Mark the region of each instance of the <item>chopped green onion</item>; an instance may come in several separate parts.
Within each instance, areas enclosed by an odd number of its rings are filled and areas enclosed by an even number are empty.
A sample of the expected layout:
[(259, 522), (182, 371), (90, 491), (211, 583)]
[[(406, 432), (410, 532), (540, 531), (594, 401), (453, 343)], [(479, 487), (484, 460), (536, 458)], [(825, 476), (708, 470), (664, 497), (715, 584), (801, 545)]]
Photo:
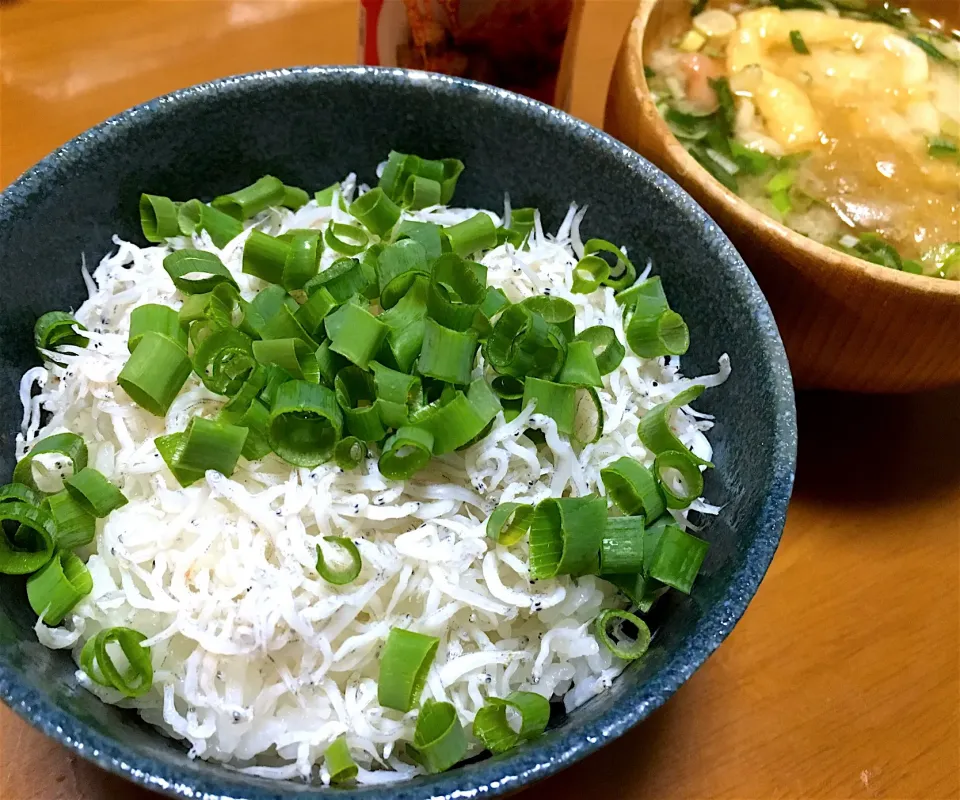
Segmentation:
[(284, 288), (289, 291), (303, 288), (306, 283), (317, 274), (322, 246), (319, 237), (319, 231), (308, 231), (295, 232), (288, 244), (288, 250), (282, 273), (281, 283)]
[(565, 351), (550, 335), (549, 327), (542, 317), (523, 304), (515, 304), (504, 309), (485, 344), (484, 355), (489, 364), (499, 373), (523, 379), (529, 376), (542, 377), (548, 379), (554, 378), (561, 368)]
[(343, 200), (340, 182), (336, 182), (315, 193), (315, 199), (319, 207), (329, 206), (333, 205), (334, 200), (336, 197), (340, 209), (346, 212), (346, 206)]
[(203, 472), (213, 470), (228, 477), (233, 474), (248, 432), (246, 428), (219, 421), (213, 421), (200, 417), (192, 417), (184, 434), (183, 441), (176, 454), (176, 463), (179, 468), (191, 472)]
[(424, 248), (426, 262), (431, 262), (439, 258), (443, 251), (441, 227), (434, 223), (409, 220), (403, 220), (396, 229), (396, 238), (398, 242), (407, 239), (415, 241)]
[[(659, 404), (645, 414), (638, 424), (638, 436), (648, 450), (657, 455), (666, 451), (676, 451), (683, 452), (688, 450), (669, 427), (668, 418), (671, 412), (696, 400), (702, 393), (705, 388), (701, 385), (695, 385), (686, 389), (667, 401)], [(713, 464), (690, 453), (696, 464), (712, 467)]]
[(419, 275), (429, 275), (429, 271), (425, 247), (413, 239), (403, 239), (384, 248), (378, 259), (376, 268), (380, 295), (380, 304), (385, 309), (391, 308), (407, 293)]
[(801, 33), (799, 30), (791, 30), (789, 33), (789, 38), (794, 51), (799, 54), (805, 55), (809, 55), (810, 51), (806, 45)]
[(919, 35), (910, 35), (906, 39), (924, 51), (925, 54), (935, 61), (947, 61), (948, 57), (931, 42)]
[(785, 215), (793, 209), (793, 205), (788, 192), (784, 190), (772, 192), (770, 197), (771, 203), (780, 215)]
[(437, 401), (420, 409), (411, 415), (410, 423), (431, 432), (434, 437), (433, 455), (443, 455), (467, 444), (476, 438), (496, 416), (500, 409), (499, 401), (484, 379), (479, 379), (472, 382), (466, 394), (459, 390), (446, 393)]
[(574, 326), (576, 307), (569, 301), (559, 297), (544, 295), (537, 295), (523, 300), (522, 304), (542, 317), (548, 324), (557, 326), (567, 340), (573, 339), (575, 333)]
[(419, 701), (431, 665), (435, 657), (439, 642), (438, 638), (394, 627), (390, 631), (380, 658), (380, 675), (378, 685), (378, 701), (381, 706), (405, 712), (410, 711)]
[(84, 440), (76, 434), (67, 432), (48, 436), (34, 443), (28, 453), (17, 463), (13, 473), (12, 479), (14, 483), (21, 484), (35, 491), (40, 491), (34, 479), (33, 468), (33, 459), (40, 454), (51, 453), (59, 454), (71, 461), (73, 473), (78, 472), (86, 467), (88, 459), (88, 451)]
[(483, 212), (479, 212), (471, 218), (451, 226), (444, 228), (444, 232), (453, 252), (464, 258), (481, 250), (491, 249), (497, 245), (497, 235), (496, 228), (491, 217)]
[(614, 330), (607, 326), (593, 326), (583, 331), (576, 337), (576, 341), (583, 341), (590, 344), (596, 360), (597, 367), (601, 375), (605, 375), (615, 370), (620, 364), (625, 354), (625, 349), (618, 339)]
[(144, 236), (150, 243), (159, 243), (168, 238), (179, 236), (180, 230), (177, 205), (170, 198), (143, 193), (140, 198), (139, 208), (141, 227)]
[(512, 502), (499, 504), (487, 519), (486, 532), (487, 537), (504, 546), (510, 546), (520, 541), (529, 531), (535, 509), (531, 505)]
[(18, 523), (19, 527), (12, 542), (0, 527), (0, 573), (21, 575), (33, 573), (45, 565), (53, 555), (56, 532), (55, 522), (50, 514), (41, 507), (30, 506), (23, 502), (12, 501), (0, 503), (0, 526), (4, 522)]
[[(703, 477), (697, 462), (687, 449), (680, 451), (664, 451), (657, 455), (654, 466), (654, 473), (666, 502), (667, 508), (678, 509), (686, 508), (703, 493)], [(666, 471), (671, 469), (678, 472), (683, 482), (684, 489), (680, 491), (676, 490), (673, 484), (666, 475)]]
[(145, 333), (152, 332), (162, 334), (180, 344), (186, 351), (187, 343), (186, 331), (181, 327), (179, 313), (170, 307), (158, 304), (146, 304), (134, 308), (130, 315), (130, 327), (128, 339), (128, 351), (133, 352)]
[(336, 442), (341, 436), (343, 420), (334, 392), (327, 388), (294, 379), (279, 386), (270, 412), (268, 436), (271, 447), (280, 458), (297, 467), (313, 467), (325, 462), (332, 456)]
[(590, 239), (584, 245), (584, 257), (601, 252), (610, 253), (616, 257), (616, 264), (612, 267), (609, 276), (602, 281), (603, 284), (618, 290), (627, 288), (635, 282), (637, 275), (636, 269), (630, 260), (623, 253), (620, 249), (610, 242), (602, 239)]
[(37, 506), (42, 502), (42, 497), (40, 493), (21, 483), (12, 483), (4, 486), (0, 487), (0, 503), (13, 502), (22, 502), (33, 506)]
[(580, 386), (602, 386), (602, 379), (598, 368), (593, 346), (588, 341), (576, 340), (569, 343), (567, 349), (567, 356), (557, 379), (558, 383)]
[(84, 348), (89, 344), (89, 339), (76, 332), (76, 329), (87, 330), (73, 316), (65, 312), (57, 311), (50, 311), (38, 318), (34, 328), (34, 342), (42, 357), (46, 359), (42, 351), (55, 350), (61, 346), (68, 345)]
[(43, 623), (49, 626), (58, 626), (79, 601), (93, 590), (93, 581), (88, 569), (79, 557), (69, 552), (59, 552), (42, 568), (27, 579), (26, 585), (28, 601), (36, 614), (42, 617)]
[(789, 168), (778, 171), (765, 185), (765, 189), (768, 194), (773, 194), (788, 190), (794, 185), (796, 178), (796, 169)]
[(445, 771), (460, 761), (466, 754), (468, 747), (467, 739), (454, 706), (447, 702), (440, 702), (430, 699), (425, 702), (419, 713), (414, 733), (413, 744), (415, 758), (424, 768), (428, 774), (435, 774)]
[(411, 175), (407, 179), (402, 197), (402, 203), (405, 209), (412, 210), (417, 210), (440, 204), (441, 186), (438, 181), (416, 175)]
[(605, 421), (603, 407), (596, 389), (590, 385), (586, 387), (577, 387), (576, 394), (576, 409), (573, 435), (576, 440), (584, 444), (598, 442), (603, 432)]
[(309, 202), (309, 194), (303, 189), (296, 187), (284, 185), (284, 195), (280, 204), (284, 207), (295, 211), (305, 205)]
[(154, 438), (154, 445), (173, 476), (182, 487), (186, 488), (204, 477), (203, 471), (185, 469), (179, 465), (178, 455), (182, 450), (186, 439), (184, 431), (158, 437)]
[(401, 216), (401, 210), (383, 191), (381, 187), (376, 187), (358, 198), (349, 206), (349, 213), (356, 218), (373, 234), (383, 237), (395, 226)]
[(114, 510), (126, 505), (128, 501), (124, 494), (99, 471), (90, 467), (86, 467), (64, 480), (65, 489), (94, 516), (100, 518), (106, 517)]
[(361, 368), (366, 369), (369, 363), (375, 356), (386, 336), (388, 328), (365, 308), (351, 303), (347, 303), (325, 318), (324, 323), (327, 334), (330, 339), (330, 350), (346, 358)]
[(927, 149), (928, 155), (934, 158), (956, 158), (958, 154), (958, 144), (955, 138), (944, 136), (934, 136), (927, 139)]
[(663, 529), (647, 571), (651, 577), (686, 594), (690, 593), (693, 584), (709, 548), (708, 543), (683, 531), (678, 526), (668, 525)]
[(524, 383), (524, 390), (522, 404), (525, 408), (531, 401), (536, 403), (536, 413), (543, 414), (555, 420), (558, 431), (570, 435), (574, 432), (576, 413), (576, 388), (570, 385), (557, 383), (529, 376)]
[(52, 517), (55, 527), (55, 545), (62, 550), (69, 550), (86, 545), (93, 541), (96, 534), (96, 519), (87, 506), (67, 490), (63, 490), (44, 499), (42, 506)]
[[(545, 731), (550, 715), (550, 705), (548, 699), (534, 692), (516, 691), (504, 698), (488, 697), (484, 705), (476, 714), (473, 726), (473, 734), (485, 748), (495, 755), (506, 752), (522, 742), (536, 738)], [(508, 708), (514, 710), (520, 717), (520, 726), (518, 732), (512, 728), (507, 717)]]
[(445, 205), (449, 203), (454, 194), (459, 177), (464, 170), (464, 163), (458, 159), (447, 158), (440, 160), (443, 168), (441, 183), (441, 194), (440, 203)]
[(379, 181), (379, 187), (382, 188), (386, 195), (392, 199), (397, 201), (402, 190), (402, 182), (404, 167), (407, 157), (406, 155), (392, 150), (389, 155)]
[(365, 291), (372, 281), (360, 261), (352, 258), (339, 258), (328, 267), (310, 280), (304, 287), (307, 292), (311, 296), (321, 289), (325, 289), (338, 304), (343, 303), (360, 293)]
[(280, 371), (278, 367), (270, 369), (260, 366), (256, 366), (250, 371), (237, 391), (224, 406), (223, 410), (233, 414), (243, 414), (260, 395), (266, 385), (268, 377), (274, 370)]
[(325, 536), (323, 540), (346, 554), (348, 563), (338, 567), (333, 566), (325, 559), (321, 545), (317, 544), (317, 571), (326, 582), (336, 586), (346, 585), (354, 581), (360, 573), (362, 566), (362, 560), (359, 552), (353, 541), (347, 537)]
[(478, 343), (476, 335), (473, 331), (460, 332), (447, 328), (428, 318), (425, 321), (422, 347), (417, 367), (419, 374), (452, 384), (463, 385), (470, 383)]
[(314, 349), (307, 345), (303, 340), (296, 338), (285, 338), (256, 341), (252, 342), (252, 352), (258, 363), (264, 366), (278, 366), (287, 372), (292, 378), (306, 381), (315, 384), (319, 383), (320, 377), (319, 367)]
[(535, 208), (518, 208), (511, 211), (509, 226), (505, 229), (507, 240), (518, 249), (522, 248), (535, 226), (535, 220), (537, 212)]
[[(260, 334), (264, 340), (275, 339), (293, 338), (300, 339), (311, 348), (316, 349), (317, 343), (307, 332), (296, 317), (296, 313), (299, 309), (296, 303), (290, 304), (283, 303), (277, 311), (260, 329)], [(328, 317), (324, 317), (325, 324)]]
[(286, 265), (290, 252), (290, 245), (279, 239), (254, 229), (249, 234), (244, 244), (242, 258), (242, 273), (253, 275), (269, 283), (276, 284), (282, 284)]
[(410, 409), (418, 400), (421, 394), (421, 383), (419, 378), (391, 369), (376, 362), (371, 362), (370, 367), (374, 375), (376, 398), (375, 406), (385, 427), (399, 428), (404, 426), (409, 422)]
[(580, 259), (574, 268), (573, 275), (572, 292), (586, 294), (590, 293), (598, 289), (603, 282), (608, 279), (610, 272), (610, 265), (602, 257), (594, 255), (588, 255)]
[(367, 455), (367, 446), (362, 440), (355, 436), (347, 436), (339, 441), (336, 445), (334, 452), (334, 460), (336, 464), (341, 470), (348, 471), (355, 469), (363, 462)]
[(309, 295), (306, 302), (294, 312), (294, 318), (308, 335), (315, 340), (322, 339), (325, 334), (325, 328), (323, 322), (327, 315), (337, 307), (337, 302), (326, 288), (321, 287)]
[(734, 139), (729, 139), (729, 145), (732, 157), (742, 173), (753, 175), (761, 175), (772, 169), (776, 163), (776, 159), (772, 156), (747, 147)]
[[(252, 347), (253, 340), (233, 328), (224, 328), (213, 331), (197, 343), (191, 362), (194, 370), (208, 390), (217, 394), (232, 395), (238, 391), (256, 365)], [(146, 335), (132, 358), (135, 357), (146, 341)]]
[(665, 500), (652, 473), (644, 466), (634, 459), (627, 457), (622, 457), (616, 461), (603, 468), (600, 473), (607, 494), (622, 513), (629, 516), (641, 514), (649, 521), (657, 519), (665, 510)]
[(690, 343), (689, 330), (681, 315), (669, 309), (654, 317), (642, 317), (637, 311), (631, 316), (625, 331), (627, 343), (633, 352), (644, 358), (652, 358), (667, 355), (681, 355), (687, 352)]
[(389, 480), (407, 480), (429, 463), (434, 445), (434, 437), (430, 432), (414, 426), (402, 426), (385, 442), (378, 464), (379, 472)]
[(208, 292), (221, 283), (227, 283), (237, 288), (236, 283), (231, 274), (216, 254), (202, 250), (184, 249), (168, 254), (163, 261), (163, 266), (177, 289), (185, 294), (199, 294)]
[(427, 287), (426, 279), (419, 275), (413, 281), (408, 290), (393, 307), (381, 314), (378, 319), (388, 327), (386, 345), (396, 367), (403, 371), (411, 370), (415, 361), (421, 352), (425, 328)]
[[(80, 660), (81, 668), (91, 680), (102, 686), (114, 688), (130, 699), (149, 692), (153, 682), (153, 668), (151, 658), (151, 649), (142, 644), (147, 637), (135, 630), (123, 627), (116, 627), (102, 630), (94, 637), (88, 639), (81, 652)], [(110, 644), (118, 644), (127, 660), (126, 669), (121, 673), (114, 663), (107, 649)]]
[[(269, 412), (266, 406), (259, 400), (254, 400), (247, 407), (239, 410), (229, 410), (229, 402), (222, 410), (217, 420), (249, 430), (240, 455), (251, 461), (257, 461), (272, 451), (268, 440), (267, 433), (269, 422)], [(196, 479), (203, 476), (199, 473)]]
[(268, 175), (261, 178), (251, 185), (235, 192), (215, 198), (211, 206), (238, 220), (246, 220), (272, 206), (282, 205), (286, 195), (286, 190), (282, 182), (274, 177)]
[(575, 575), (596, 574), (598, 567), (599, 550), (607, 522), (606, 502), (603, 498), (586, 496), (574, 498), (550, 498), (539, 503), (535, 510), (530, 529), (530, 577), (535, 580), (554, 577), (563, 574)]
[(640, 516), (627, 516), (625, 517), (612, 517), (607, 520), (606, 528), (600, 546), (599, 575), (640, 573), (644, 565), (644, 518)]
[(339, 784), (355, 779), (358, 773), (358, 767), (350, 754), (346, 739), (346, 734), (340, 736), (329, 745), (324, 753), (324, 766), (329, 774), (331, 784)]
[(321, 380), (323, 384), (330, 388), (334, 387), (336, 375), (344, 368), (351, 364), (348, 360), (342, 356), (330, 350), (330, 341), (325, 339), (321, 344), (316, 353), (321, 376)]
[(451, 252), (442, 256), (434, 263), (428, 289), (427, 306), (431, 317), (444, 327), (457, 331), (465, 331), (470, 328), (484, 298), (487, 289), (470, 264)]
[(480, 307), (480, 312), (490, 320), (498, 313), (511, 304), (502, 290), (497, 287), (488, 287), (483, 301)]
[(362, 229), (353, 225), (335, 222), (330, 222), (324, 233), (324, 243), (333, 251), (346, 256), (353, 256), (358, 254), (369, 244), (369, 235)]
[[(627, 611), (614, 609), (606, 609), (595, 619), (595, 634), (598, 639), (614, 656), (626, 660), (634, 660), (641, 657), (649, 647), (651, 636), (649, 629), (645, 622), (635, 615)], [(633, 627), (636, 633), (629, 637), (622, 629), (624, 623), (628, 624)], [(610, 628), (616, 624), (619, 630), (619, 635), (612, 633)]]
[(209, 205), (204, 204), (198, 200), (190, 200), (180, 206), (178, 214), (178, 222), (181, 232), (187, 236), (206, 231), (216, 247), (223, 248), (243, 231), (242, 223), (231, 216)]
[(337, 401), (342, 411), (346, 428), (349, 433), (363, 441), (381, 441), (386, 435), (386, 431), (382, 423), (379, 410), (376, 406), (377, 398), (373, 374), (351, 365), (340, 370), (335, 377), (334, 385)]

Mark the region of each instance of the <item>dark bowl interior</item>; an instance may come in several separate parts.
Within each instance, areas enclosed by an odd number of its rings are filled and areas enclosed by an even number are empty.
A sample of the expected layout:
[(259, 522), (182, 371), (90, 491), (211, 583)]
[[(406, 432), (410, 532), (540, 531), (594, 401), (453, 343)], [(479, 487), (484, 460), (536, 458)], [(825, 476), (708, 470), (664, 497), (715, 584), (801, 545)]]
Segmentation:
[[(416, 798), (500, 794), (553, 772), (612, 740), (664, 702), (727, 636), (755, 592), (779, 541), (793, 478), (796, 436), (791, 378), (780, 339), (765, 299), (726, 236), (682, 190), (644, 159), (597, 130), (546, 106), (491, 87), (441, 76), (364, 68), (306, 68), (232, 78), (181, 91), (121, 114), (60, 148), (6, 190), (0, 201), (0, 479), (9, 480), (21, 412), (17, 387), (21, 372), (38, 362), (31, 335), (36, 316), (48, 310), (74, 308), (86, 297), (80, 271), (81, 256), (92, 266), (112, 247), (111, 234), (141, 242), (137, 204), (141, 190), (180, 198), (209, 197), (248, 184), (266, 172), (301, 187), (322, 188), (352, 170), (372, 184), (376, 165), (392, 148), (431, 157), (457, 156), (468, 165), (457, 192), (456, 203), (500, 209), (507, 190), (515, 205), (540, 207), (547, 230), (555, 230), (571, 201), (590, 204), (583, 233), (626, 244), (637, 263), (651, 258), (677, 309), (691, 325), (692, 346), (682, 365), (687, 376), (714, 372), (721, 353), (730, 352), (734, 374), (722, 387), (706, 392), (697, 407), (718, 416), (712, 435), (716, 467), (707, 476), (706, 495), (725, 509), (702, 533), (713, 545), (691, 597), (673, 597), (659, 609), (653, 646), (609, 690), (554, 724), (544, 737), (509, 754), (392, 787), (335, 792), (339, 798)], [(244, 777), (216, 765), (188, 759), (184, 748), (141, 723), (134, 715), (103, 704), (77, 685), (69, 653), (49, 651), (37, 643), (22, 578), (0, 579), (0, 695), (15, 711), (47, 733), (98, 764), (154, 788), (192, 798), (309, 798), (329, 793), (302, 785)]]

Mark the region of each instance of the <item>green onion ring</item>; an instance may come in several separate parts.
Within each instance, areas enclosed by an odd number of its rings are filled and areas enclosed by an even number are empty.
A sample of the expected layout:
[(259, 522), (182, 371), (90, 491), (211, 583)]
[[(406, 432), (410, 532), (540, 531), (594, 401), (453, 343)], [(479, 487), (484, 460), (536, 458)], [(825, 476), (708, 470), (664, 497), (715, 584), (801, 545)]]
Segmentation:
[(219, 196), (213, 200), (212, 206), (226, 214), (238, 220), (245, 220), (250, 218), (272, 206), (282, 205), (286, 196), (286, 188), (281, 181), (272, 176), (266, 175), (245, 188), (226, 195)]
[[(86, 330), (73, 316), (65, 312), (57, 311), (51, 311), (40, 316), (34, 326), (34, 342), (43, 359), (48, 359), (42, 352), (54, 350), (64, 345), (71, 345), (83, 348), (88, 347), (89, 339), (77, 333), (75, 329)], [(63, 366), (63, 364), (53, 359), (54, 363)]]
[(522, 540), (529, 530), (534, 514), (534, 507), (528, 504), (509, 502), (500, 504), (490, 515), (486, 524), (486, 536), (499, 544), (508, 547)]
[(607, 522), (606, 502), (603, 498), (587, 496), (575, 498), (550, 498), (539, 503), (536, 507), (530, 529), (530, 574), (532, 579), (537, 580), (564, 574), (576, 575), (593, 574), (597, 572), (600, 545)]
[(363, 251), (369, 243), (369, 236), (363, 229), (353, 225), (335, 222), (330, 222), (324, 233), (324, 243), (333, 251), (346, 256), (354, 256)]
[[(102, 686), (116, 689), (128, 698), (138, 697), (148, 692), (153, 684), (153, 669), (151, 657), (151, 649), (142, 645), (147, 637), (133, 629), (122, 627), (104, 629), (87, 641), (81, 652), (80, 660), (81, 668), (91, 680)], [(109, 644), (118, 644), (126, 657), (128, 664), (123, 674), (116, 667), (107, 649)]]
[(454, 706), (447, 702), (438, 702), (431, 699), (426, 701), (420, 709), (414, 733), (413, 746), (416, 758), (429, 774), (435, 774), (445, 771), (460, 761), (466, 754), (468, 747), (467, 739)]
[(405, 480), (410, 478), (430, 462), (435, 437), (430, 432), (414, 426), (403, 426), (385, 442), (378, 464), (379, 472), (388, 480)]
[(289, 291), (303, 288), (306, 283), (317, 274), (322, 246), (319, 231), (304, 230), (294, 233), (288, 245), (288, 253), (283, 267), (281, 283), (284, 288)]
[[(44, 566), (53, 555), (56, 530), (54, 521), (50, 514), (42, 508), (28, 505), (22, 502), (11, 501), (0, 503), (0, 526), (4, 522), (15, 522), (20, 526), (15, 536), (16, 543), (12, 543), (4, 532), (0, 528), (0, 573), (18, 575), (30, 574)], [(26, 534), (32, 532), (32, 537)]]
[(86, 467), (64, 480), (65, 489), (86, 508), (89, 513), (98, 518), (103, 518), (107, 516), (113, 511), (127, 504), (128, 501), (124, 494), (99, 471), (90, 467)]
[(219, 284), (226, 283), (238, 289), (234, 278), (216, 254), (204, 250), (184, 249), (168, 254), (163, 261), (163, 266), (177, 289), (184, 294), (200, 294), (212, 291)]
[(41, 508), (51, 515), (55, 528), (55, 546), (61, 550), (69, 550), (89, 544), (96, 536), (96, 518), (85, 505), (65, 489), (47, 497), (42, 501)]
[[(640, 658), (647, 650), (650, 644), (651, 634), (645, 622), (635, 615), (626, 611), (615, 609), (605, 609), (595, 620), (595, 636), (614, 656), (626, 660), (634, 660)], [(625, 622), (630, 623), (637, 631), (636, 637), (632, 641), (624, 642), (615, 640), (610, 631), (612, 625)]]
[[(506, 752), (522, 742), (534, 739), (543, 733), (549, 721), (550, 713), (550, 702), (541, 695), (532, 692), (516, 691), (504, 698), (488, 697), (484, 705), (476, 714), (473, 726), (473, 734), (485, 748), (495, 755)], [(514, 731), (507, 719), (507, 708), (511, 708), (520, 715), (520, 731)]]
[(179, 236), (180, 232), (177, 204), (167, 197), (143, 193), (140, 198), (139, 205), (139, 210), (142, 232), (147, 241), (153, 243), (159, 243), (168, 238)]
[(145, 333), (150, 332), (160, 333), (177, 342), (186, 350), (187, 346), (187, 335), (180, 323), (180, 317), (177, 311), (168, 306), (157, 304), (146, 304), (132, 309), (130, 316), (130, 326), (128, 338), (128, 351), (133, 352)]
[[(654, 464), (654, 474), (660, 487), (668, 508), (675, 509), (684, 509), (702, 495), (704, 482), (700, 469), (689, 450), (681, 451), (665, 451), (658, 454)], [(664, 473), (669, 469), (673, 469), (680, 473), (685, 489), (683, 493), (677, 492), (666, 478)]]
[(438, 638), (394, 627), (390, 631), (380, 657), (380, 674), (378, 684), (378, 701), (381, 706), (405, 712), (410, 711), (418, 702), (426, 681), (427, 675), (435, 657), (439, 642)]
[(314, 348), (312, 348), (299, 338), (285, 338), (281, 339), (258, 340), (252, 342), (252, 353), (257, 362), (264, 367), (279, 366), (293, 378), (316, 384), (320, 381), (319, 367)]
[(651, 577), (686, 594), (690, 593), (692, 586), (710, 546), (707, 542), (689, 534), (674, 525), (666, 525), (660, 537), (647, 570)]
[(284, 272), (290, 255), (290, 245), (280, 239), (254, 229), (249, 234), (244, 244), (242, 256), (242, 273), (253, 275), (269, 283), (278, 285), (283, 283)]
[(341, 435), (343, 420), (334, 392), (324, 386), (315, 385), (294, 379), (279, 386), (270, 412), (268, 432), (268, 438), (272, 449), (281, 458), (294, 466), (312, 468), (330, 459)]
[(244, 230), (241, 222), (213, 207), (194, 199), (182, 204), (178, 212), (178, 223), (181, 233), (187, 236), (206, 231), (216, 247), (223, 248)]
[(573, 278), (571, 290), (573, 293), (588, 294), (598, 289), (603, 282), (608, 279), (610, 272), (610, 265), (601, 257), (594, 255), (587, 255), (578, 261), (573, 270)]
[(601, 239), (589, 239), (584, 245), (584, 256), (588, 256), (598, 252), (607, 252), (616, 256), (618, 272), (615, 276), (612, 271), (610, 275), (602, 281), (603, 284), (609, 286), (615, 290), (625, 289), (633, 285), (636, 280), (637, 274), (635, 267), (617, 246), (608, 241)]
[(350, 781), (356, 778), (358, 771), (358, 767), (350, 754), (346, 739), (346, 734), (340, 736), (329, 745), (324, 753), (324, 766), (330, 777), (330, 783), (334, 785)]
[(601, 469), (600, 475), (607, 494), (621, 512), (628, 516), (643, 514), (647, 521), (651, 522), (661, 516), (665, 510), (665, 499), (651, 471), (634, 459), (625, 456)]
[(336, 586), (342, 586), (353, 582), (359, 576), (362, 566), (362, 560), (359, 552), (354, 542), (347, 537), (325, 536), (323, 540), (345, 552), (349, 559), (349, 564), (341, 567), (332, 567), (324, 557), (321, 545), (317, 544), (317, 571), (326, 582)]
[(640, 573), (644, 566), (644, 518), (641, 516), (609, 517), (600, 547), (599, 575)]
[[(705, 387), (698, 384), (684, 390), (668, 401), (659, 404), (647, 412), (641, 419), (638, 426), (638, 436), (647, 449), (656, 455), (666, 451), (676, 451), (683, 452), (688, 450), (670, 428), (668, 418), (671, 412), (696, 400), (702, 393)], [(691, 453), (691, 457), (698, 465), (712, 467), (712, 463), (704, 460)]]
[(613, 328), (606, 326), (594, 326), (584, 330), (576, 337), (575, 341), (583, 341), (588, 343), (592, 346), (598, 369), (601, 375), (605, 375), (615, 370), (620, 364), (625, 354), (625, 348), (619, 341)]
[(12, 476), (13, 483), (21, 484), (34, 491), (40, 491), (35, 481), (33, 473), (33, 459), (40, 454), (52, 453), (61, 455), (71, 461), (73, 472), (78, 472), (87, 466), (88, 458), (88, 451), (84, 440), (76, 434), (67, 432), (45, 437), (33, 443), (29, 452), (17, 463)]
[(348, 471), (355, 469), (363, 462), (367, 455), (367, 447), (364, 441), (355, 436), (347, 436), (339, 441), (336, 445), (334, 453), (334, 460), (336, 464), (341, 470)]
[(60, 551), (46, 565), (27, 579), (26, 586), (28, 601), (31, 607), (38, 616), (42, 616), (44, 624), (50, 626), (59, 625), (65, 617), (93, 588), (93, 580), (83, 561), (73, 553)]

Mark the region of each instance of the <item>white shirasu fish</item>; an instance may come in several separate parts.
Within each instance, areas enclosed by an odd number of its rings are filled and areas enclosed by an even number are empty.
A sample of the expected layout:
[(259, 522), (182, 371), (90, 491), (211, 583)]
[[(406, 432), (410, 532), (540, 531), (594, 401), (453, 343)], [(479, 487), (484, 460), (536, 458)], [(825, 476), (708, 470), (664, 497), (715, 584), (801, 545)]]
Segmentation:
[[(423, 696), (452, 702), (467, 730), (486, 697), (522, 690), (562, 699), (570, 710), (606, 688), (625, 665), (596, 643), (588, 625), (603, 607), (622, 604), (611, 585), (593, 576), (530, 582), (525, 541), (507, 549), (485, 538), (485, 519), (500, 501), (537, 502), (549, 496), (603, 493), (599, 470), (623, 455), (653, 463), (636, 432), (643, 413), (692, 383), (679, 375), (679, 358), (643, 360), (629, 353), (598, 390), (607, 424), (599, 441), (577, 450), (557, 430), (553, 420), (526, 409), (509, 423), (500, 414), (487, 436), (466, 450), (437, 459), (406, 483), (382, 478), (373, 457), (351, 473), (330, 465), (296, 470), (272, 455), (258, 462), (242, 460), (231, 478), (212, 472), (191, 488), (179, 488), (153, 444), (154, 437), (184, 429), (191, 416), (214, 416), (223, 401), (192, 376), (164, 419), (151, 415), (131, 402), (115, 381), (126, 360), (130, 310), (150, 302), (178, 308), (183, 301), (161, 264), (172, 248), (195, 247), (218, 253), (249, 300), (265, 284), (241, 271), (243, 242), (252, 227), (272, 234), (351, 220), (334, 199), (329, 206), (266, 211), (221, 250), (204, 233), (144, 249), (114, 237), (117, 250), (85, 277), (90, 296), (75, 313), (91, 342), (87, 348), (65, 347), (55, 363), (29, 369), (22, 378), (23, 427), (16, 446), (21, 457), (38, 438), (69, 429), (86, 439), (92, 464), (122, 489), (130, 503), (97, 523), (96, 542), (84, 553), (95, 586), (60, 629), (36, 623), (37, 639), (49, 648), (71, 648), (76, 659), (84, 642), (106, 626), (129, 626), (144, 633), (151, 648), (156, 680), (150, 693), (131, 701), (78, 673), (83, 684), (105, 701), (136, 709), (145, 720), (188, 745), (192, 756), (216, 760), (250, 774), (275, 778), (330, 779), (322, 764), (325, 748), (344, 732), (363, 784), (405, 779), (420, 769), (402, 759), (398, 742), (412, 737), (416, 716), (382, 708), (377, 701), (378, 655), (390, 626), (409, 628), (441, 639)], [(583, 249), (579, 229), (586, 208), (571, 207), (556, 236), (544, 234), (539, 216), (527, 250), (504, 244), (483, 256), (489, 280), (513, 302), (546, 291), (575, 303), (577, 329), (609, 324), (624, 341), (622, 312), (609, 288), (587, 295), (571, 294), (572, 270)], [(316, 573), (316, 546), (326, 535), (350, 536), (362, 553), (363, 570), (353, 585), (330, 586)], [(709, 459), (711, 417), (684, 408), (672, 423), (682, 442)], [(404, 216), (448, 225), (469, 218), (476, 210), (435, 207)], [(730, 374), (729, 359), (721, 357), (719, 374), (697, 381), (715, 386)], [(345, 198), (365, 189), (352, 174), (341, 185)], [(547, 444), (538, 447), (522, 433), (527, 427), (542, 431)], [(699, 499), (692, 509), (714, 515), (719, 508)], [(322, 269), (337, 256), (327, 249)], [(686, 512), (674, 515), (686, 527)]]

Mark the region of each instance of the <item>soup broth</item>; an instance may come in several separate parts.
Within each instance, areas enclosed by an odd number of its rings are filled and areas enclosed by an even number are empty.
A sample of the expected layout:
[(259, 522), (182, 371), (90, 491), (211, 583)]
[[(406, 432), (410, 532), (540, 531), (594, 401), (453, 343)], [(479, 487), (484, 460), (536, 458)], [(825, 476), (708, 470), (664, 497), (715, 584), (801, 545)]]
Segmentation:
[(679, 140), (715, 178), (763, 212), (815, 240), (888, 267), (960, 281), (960, 33), (939, 20), (923, 20), (906, 8), (850, 2), (832, 3), (819, 0), (781, 0), (775, 3), (695, 4), (689, 28), (653, 52), (647, 64), (647, 79), (662, 114)]

